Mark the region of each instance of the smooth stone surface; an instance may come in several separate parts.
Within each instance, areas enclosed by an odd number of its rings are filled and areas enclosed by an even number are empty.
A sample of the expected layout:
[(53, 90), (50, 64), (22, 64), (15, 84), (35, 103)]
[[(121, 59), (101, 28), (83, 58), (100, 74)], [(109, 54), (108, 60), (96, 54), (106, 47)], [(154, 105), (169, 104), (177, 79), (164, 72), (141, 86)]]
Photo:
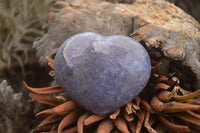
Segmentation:
[(151, 70), (150, 58), (147, 52), (141, 44), (131, 38), (121, 35), (103, 36), (99, 34), (90, 32), (87, 32), (78, 34), (67, 39), (59, 49), (56, 55), (54, 64), (55, 66), (55, 72), (57, 80), (69, 96), (78, 104), (90, 112), (99, 115), (104, 115), (112, 112), (121, 107), (131, 100), (141, 92), (146, 85), (149, 79)]

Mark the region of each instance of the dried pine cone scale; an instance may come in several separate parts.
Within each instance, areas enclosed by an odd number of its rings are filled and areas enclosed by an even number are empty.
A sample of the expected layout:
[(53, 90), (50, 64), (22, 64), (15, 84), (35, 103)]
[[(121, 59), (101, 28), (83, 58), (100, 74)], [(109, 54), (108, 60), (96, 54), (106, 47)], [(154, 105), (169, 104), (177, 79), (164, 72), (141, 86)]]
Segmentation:
[[(150, 104), (146, 101), (140, 98), (139, 96), (137, 97), (120, 109), (116, 110), (116, 111), (109, 115), (103, 116), (98, 116), (85, 111), (76, 104), (67, 96), (63, 95), (52, 97), (44, 95), (53, 92), (62, 94), (61, 88), (57, 86), (56, 87), (38, 88), (31, 88), (24, 83), (25, 86), (34, 93), (30, 93), (30, 97), (40, 102), (54, 107), (38, 113), (36, 116), (44, 115), (44, 119), (38, 126), (35, 132), (48, 132), (52, 131), (57, 132), (78, 132), (80, 133), (84, 131), (84, 129), (90, 128), (94, 123), (98, 123), (97, 133), (103, 132), (108, 133), (112, 131), (117, 129), (122, 132), (139, 132), (143, 131), (153, 133), (160, 132), (159, 129), (160, 122), (167, 128), (163, 128), (163, 132), (198, 132), (199, 130), (200, 117), (199, 113), (200, 107), (200, 103), (198, 99), (199, 95), (199, 90), (183, 95), (180, 88), (177, 83), (178, 82), (176, 78), (173, 78), (173, 74), (163, 75), (158, 74), (160, 73), (152, 73), (151, 82), (154, 82), (148, 84), (146, 89), (148, 89), (150, 94), (152, 95), (150, 99)], [(49, 57), (47, 57), (48, 63), (51, 68), (53, 68), (53, 60)], [(152, 72), (154, 72), (158, 69), (159, 65), (155, 66), (157, 67), (152, 66)], [(163, 87), (163, 85), (159, 85), (161, 83), (171, 87)], [(72, 124), (75, 127), (71, 127)], [(147, 88), (152, 88), (151, 90)]]
[[(80, 133), (91, 130), (96, 127), (97, 133), (108, 133), (114, 130), (125, 133), (134, 132), (150, 132), (150, 133), (163, 132), (194, 132), (199, 130), (200, 116), (199, 117), (200, 103), (198, 98), (200, 94), (200, 90), (185, 93), (179, 85), (179, 80), (172, 74), (160, 74), (159, 69), (160, 63), (154, 60), (151, 60), (151, 68), (150, 65), (150, 60), (146, 51), (139, 43), (132, 39), (124, 36), (113, 36), (105, 37), (95, 33), (81, 33), (67, 40), (61, 47), (56, 57), (55, 61), (49, 57), (46, 58), (50, 67), (55, 70), (56, 76), (52, 72), (53, 78), (63, 83), (54, 87), (37, 88), (30, 87), (24, 82), (24, 86), (31, 91), (30, 97), (41, 103), (49, 105), (50, 107), (36, 114), (36, 116), (44, 119), (38, 126), (35, 132), (56, 132), (61, 133), (76, 132)], [(129, 97), (125, 97), (126, 106), (123, 103), (124, 94), (122, 94), (120, 100), (116, 102), (109, 98), (110, 95), (106, 95), (106, 100), (101, 97), (107, 90), (92, 93), (93, 86), (89, 86), (89, 90), (82, 82), (86, 77), (90, 77), (88, 81), (94, 81), (99, 80), (107, 85), (111, 88), (112, 93), (125, 93)], [(88, 100), (84, 93), (85, 89), (91, 94), (89, 99), (92, 99), (100, 93), (100, 101), (94, 101), (99, 104), (90, 105), (83, 102)], [(96, 71), (100, 71), (102, 66), (106, 74), (117, 70), (117, 73), (121, 75), (120, 79), (114, 75), (109, 82), (108, 77), (113, 75), (100, 75), (96, 76)], [(117, 92), (115, 91), (116, 84), (121, 86), (121, 81), (124, 77), (123, 74), (128, 75), (128, 78), (133, 80), (134, 84), (130, 82), (123, 82), (123, 87), (117, 87)], [(94, 65), (100, 69), (92, 71), (95, 73), (87, 75), (90, 68), (84, 69), (88, 64), (93, 66)], [(150, 74), (149, 67), (151, 70), (151, 77), (149, 83), (140, 95), (134, 98), (133, 96), (141, 91), (148, 81)], [(79, 89), (74, 81), (81, 81), (76, 84), (84, 85), (81, 93), (73, 90)], [(118, 73), (118, 68), (120, 63), (122, 63), (120, 67), (124, 67), (122, 70), (123, 72)], [(85, 42), (81, 49), (77, 46), (81, 42)], [(66, 65), (70, 69), (65, 70), (61, 65)], [(104, 84), (102, 84), (95, 90), (101, 90)], [(64, 92), (70, 92), (72, 99)], [(90, 61), (91, 55), (95, 57), (95, 60)], [(62, 75), (68, 75), (69, 81), (65, 82), (67, 78)], [(73, 66), (78, 64), (78, 68), (82, 71), (78, 70)], [(107, 65), (111, 63), (113, 68), (109, 68)], [(138, 68), (138, 63), (145, 65)], [(105, 106), (102, 106), (106, 101), (110, 101)], [(112, 107), (107, 108), (107, 105), (114, 105), (114, 108)], [(71, 85), (72, 89), (67, 89), (68, 85)], [(47, 94), (53, 94), (58, 96), (50, 96)], [(68, 64), (62, 64), (62, 62), (68, 62)], [(128, 89), (122, 92), (121, 89)], [(73, 56), (69, 56), (72, 51)], [(134, 77), (136, 73), (138, 78)], [(97, 78), (99, 79), (92, 79), (91, 77)], [(135, 86), (131, 88), (130, 84)], [(75, 97), (72, 95), (75, 91)], [(117, 55), (121, 58), (116, 58)], [(138, 49), (140, 52), (136, 53)], [(128, 93), (130, 89), (131, 94)], [(117, 83), (111, 83), (117, 81)], [(136, 81), (142, 81), (139, 83)], [(84, 101), (80, 101), (80, 98)], [(84, 96), (79, 95), (84, 94)]]

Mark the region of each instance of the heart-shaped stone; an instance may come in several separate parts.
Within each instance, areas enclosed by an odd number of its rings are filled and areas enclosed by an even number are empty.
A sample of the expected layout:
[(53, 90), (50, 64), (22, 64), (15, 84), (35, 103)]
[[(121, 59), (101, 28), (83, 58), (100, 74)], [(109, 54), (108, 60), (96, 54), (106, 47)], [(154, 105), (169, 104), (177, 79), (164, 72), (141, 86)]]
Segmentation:
[(151, 68), (150, 59), (148, 54), (144, 47), (139, 43), (133, 39), (122, 35), (103, 36), (99, 34), (90, 32), (86, 32), (75, 35), (66, 40), (63, 44), (59, 49), (56, 55), (54, 64), (55, 66), (55, 72), (57, 80), (69, 96), (78, 104), (90, 112), (99, 115), (105, 115), (114, 111), (121, 107), (134, 98), (141, 92), (146, 85), (150, 76)]

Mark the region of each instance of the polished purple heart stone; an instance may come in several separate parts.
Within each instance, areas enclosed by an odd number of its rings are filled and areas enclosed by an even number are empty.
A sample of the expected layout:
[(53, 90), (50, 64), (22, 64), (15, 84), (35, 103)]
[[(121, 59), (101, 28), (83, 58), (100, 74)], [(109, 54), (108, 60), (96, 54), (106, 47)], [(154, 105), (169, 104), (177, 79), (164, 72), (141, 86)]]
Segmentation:
[(57, 80), (69, 96), (78, 104), (90, 112), (99, 115), (105, 115), (114, 111), (121, 107), (134, 98), (141, 92), (146, 85), (148, 81), (150, 76), (151, 68), (150, 59), (148, 54), (144, 47), (139, 43), (133, 39), (129, 37), (121, 35), (103, 36), (99, 34), (90, 32), (86, 32), (75, 35), (66, 40), (59, 49), (55, 57), (55, 72)]

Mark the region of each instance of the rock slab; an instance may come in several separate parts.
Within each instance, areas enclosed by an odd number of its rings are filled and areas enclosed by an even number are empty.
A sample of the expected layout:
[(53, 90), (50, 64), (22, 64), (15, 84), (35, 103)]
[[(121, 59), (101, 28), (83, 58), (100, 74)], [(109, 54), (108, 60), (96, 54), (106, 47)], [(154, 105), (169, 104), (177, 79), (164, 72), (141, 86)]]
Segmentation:
[[(141, 42), (149, 51), (153, 58), (156, 55), (155, 59), (167, 65), (163, 66), (168, 70), (164, 72), (175, 72), (171, 68), (175, 67), (177, 75), (181, 80), (181, 84), (185, 84), (184, 87), (190, 89), (191, 87), (197, 89), (200, 87), (200, 38), (200, 26), (198, 22), (179, 8), (172, 4), (164, 0), (136, 0), (130, 4), (122, 3), (115, 3), (97, 0), (65, 0), (65, 1), (56, 1), (54, 8), (50, 11), (47, 25), (48, 33), (40, 39), (36, 40), (34, 44), (38, 52), (37, 53), (42, 63), (45, 63), (45, 56), (54, 56), (58, 48), (66, 39), (75, 34), (78, 33), (91, 31), (105, 35), (112, 35), (117, 34), (131, 36)], [(159, 56), (152, 50), (156, 49), (159, 52)], [(174, 64), (173, 67), (170, 65)], [(177, 73), (179, 70), (180, 74)], [(185, 76), (178, 76), (183, 75)]]

